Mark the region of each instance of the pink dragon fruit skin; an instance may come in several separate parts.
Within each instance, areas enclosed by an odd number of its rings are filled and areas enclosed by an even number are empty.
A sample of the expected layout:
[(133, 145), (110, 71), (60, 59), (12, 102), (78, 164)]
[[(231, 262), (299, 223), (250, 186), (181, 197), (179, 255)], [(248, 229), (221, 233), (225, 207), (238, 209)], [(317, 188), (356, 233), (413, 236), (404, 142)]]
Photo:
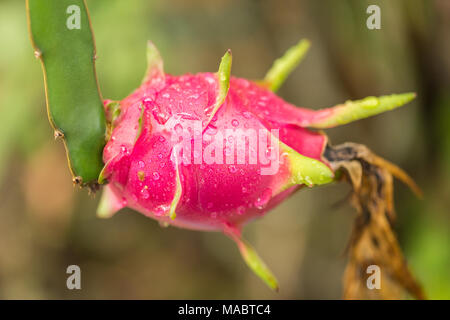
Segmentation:
[[(194, 75), (174, 76), (166, 75), (164, 80), (157, 79), (154, 86), (147, 82), (129, 97), (120, 102), (121, 115), (109, 141), (104, 150), (104, 160), (107, 165), (105, 173), (109, 182), (106, 187), (113, 197), (116, 209), (126, 205), (148, 216), (177, 226), (194, 229), (223, 231), (225, 226), (238, 228), (247, 221), (262, 215), (301, 186), (297, 185), (290, 186), (292, 173), (286, 153), (280, 152), (282, 162), (276, 175), (260, 175), (261, 163), (250, 164), (248, 156), (245, 163), (179, 164), (178, 168), (181, 185), (181, 196), (176, 207), (176, 219), (170, 219), (169, 210), (177, 190), (177, 168), (171, 156), (176, 142), (172, 142), (172, 131), (183, 128), (183, 122), (193, 119), (206, 122), (208, 118), (207, 110), (215, 103), (217, 94), (217, 77), (210, 72)], [(327, 139), (325, 135), (290, 125), (281, 112), (277, 118), (270, 118), (269, 111), (273, 107), (290, 112), (297, 110), (268, 90), (245, 79), (232, 78), (226, 100), (208, 126), (202, 130), (202, 135), (214, 135), (221, 130), (237, 128), (251, 128), (257, 131), (265, 129), (279, 129), (279, 139), (300, 154), (324, 162), (321, 155)], [(142, 113), (142, 128), (138, 137), (140, 113)], [(323, 169), (332, 178), (332, 171)], [(202, 152), (209, 143), (203, 142)]]
[[(120, 115), (111, 120), (112, 132), (104, 150), (103, 158), (106, 165), (101, 175), (101, 180), (108, 180), (98, 212), (103, 216), (109, 216), (125, 206), (129, 207), (164, 224), (185, 228), (210, 231), (222, 231), (236, 241), (247, 264), (272, 288), (277, 288), (276, 280), (251, 247), (241, 237), (240, 232), (243, 225), (252, 220), (263, 215), (301, 187), (325, 184), (333, 181), (334, 173), (322, 155), (327, 142), (326, 134), (312, 131), (307, 127), (324, 128), (351, 121), (356, 117), (347, 119), (346, 112), (347, 108), (339, 107), (317, 111), (296, 107), (284, 101), (273, 93), (267, 84), (254, 82), (245, 79), (230, 77), (231, 55), (229, 51), (223, 58), (218, 73), (201, 73), (193, 75), (172, 76), (164, 73), (159, 54), (151, 43), (149, 49), (149, 68), (141, 87), (119, 103)], [(247, 154), (252, 147), (252, 142), (243, 133), (250, 129), (259, 134), (264, 133), (266, 137), (259, 141), (256, 152), (264, 152), (279, 160), (275, 171), (271, 174), (262, 174), (268, 163), (250, 162), (250, 156), (245, 156), (244, 162), (236, 162), (238, 154)], [(227, 142), (234, 139), (234, 160), (228, 163), (224, 160), (231, 151), (227, 149)], [(208, 163), (204, 158), (207, 153), (213, 154), (216, 160), (222, 154), (223, 162)], [(105, 101), (106, 113), (111, 113), (109, 101)], [(191, 154), (181, 154), (179, 150), (185, 151), (189, 145)], [(180, 139), (180, 132), (191, 134)], [(273, 142), (280, 148), (273, 149)], [(246, 142), (238, 144), (239, 138)]]

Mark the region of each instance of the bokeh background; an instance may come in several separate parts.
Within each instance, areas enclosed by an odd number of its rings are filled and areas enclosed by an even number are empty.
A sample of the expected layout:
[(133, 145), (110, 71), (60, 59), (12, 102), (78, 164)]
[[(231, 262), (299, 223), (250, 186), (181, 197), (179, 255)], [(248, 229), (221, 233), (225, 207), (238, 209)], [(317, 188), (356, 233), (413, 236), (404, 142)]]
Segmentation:
[[(333, 143), (351, 141), (366, 144), (376, 152), (405, 168), (425, 191), (425, 200), (419, 200), (399, 182), (395, 186), (395, 197), (398, 216), (397, 232), (409, 264), (431, 298), (450, 299), (450, 0), (343, 1), (325, 0), (286, 1), (212, 0), (88, 0), (98, 49), (97, 69), (103, 96), (119, 100), (138, 86), (145, 70), (145, 43), (149, 38), (158, 46), (164, 59), (166, 72), (175, 74), (217, 70), (219, 60), (227, 48), (233, 49), (233, 75), (256, 79), (263, 77), (273, 60), (301, 38), (309, 38), (313, 45), (303, 63), (288, 79), (279, 93), (286, 100), (305, 107), (320, 108), (371, 95), (416, 91), (419, 97), (412, 103), (398, 110), (328, 131)], [(159, 226), (156, 222), (130, 210), (124, 210), (109, 220), (100, 220), (94, 215), (99, 198), (73, 187), (67, 167), (62, 143), (55, 140), (46, 116), (42, 72), (28, 39), (24, 1), (0, 0), (0, 299), (56, 298), (71, 299), (123, 298), (127, 299), (252, 298), (335, 299), (341, 296), (341, 278), (346, 261), (344, 252), (355, 212), (347, 203), (339, 204), (349, 193), (349, 186), (337, 185), (299, 192), (261, 220), (246, 227), (245, 234), (278, 277), (281, 288), (280, 293), (273, 293), (247, 269), (233, 243), (221, 234), (195, 232)], [(82, 289), (70, 291), (66, 287), (66, 267), (72, 264), (80, 265), (82, 273)], [(366, 27), (366, 9), (370, 3), (381, 7), (382, 30), (369, 31)]]

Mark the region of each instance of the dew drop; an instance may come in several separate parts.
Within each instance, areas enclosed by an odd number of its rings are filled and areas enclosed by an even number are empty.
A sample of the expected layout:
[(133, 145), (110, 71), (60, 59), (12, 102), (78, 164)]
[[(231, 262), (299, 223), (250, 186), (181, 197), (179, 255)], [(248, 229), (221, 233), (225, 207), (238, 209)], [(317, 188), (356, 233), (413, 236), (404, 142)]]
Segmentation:
[(183, 129), (182, 125), (178, 123), (179, 124), (176, 124), (174, 128), (176, 133), (180, 135), (181, 134)]
[(239, 125), (239, 121), (237, 119), (233, 119), (232, 122), (231, 121), (233, 127), (237, 127)]
[(243, 215), (245, 213), (246, 209), (244, 206), (239, 206), (237, 209), (238, 216), (239, 215)]
[(251, 117), (251, 113), (247, 111), (245, 111), (244, 110), (243, 115), (246, 119), (250, 119)]
[(232, 149), (229, 147), (225, 147), (224, 152), (225, 152), (225, 156), (231, 156), (232, 152)]
[(210, 125), (207, 130), (206, 133), (206, 134), (211, 135), (211, 136), (216, 134), (217, 132), (217, 128), (213, 126)]
[(266, 103), (262, 101), (259, 101), (257, 104), (262, 107), (265, 107), (266, 105)]
[(156, 172), (153, 172), (153, 179), (155, 180), (159, 180), (160, 176), (158, 172), (154, 171)]
[(166, 214), (168, 211), (170, 207), (166, 205), (161, 205), (153, 209), (153, 213), (156, 217), (160, 217)]
[(159, 223), (160, 227), (165, 228), (169, 227), (169, 223), (166, 221), (159, 221)]
[(263, 192), (260, 197), (258, 197), (254, 204), (256, 208), (261, 209), (263, 209), (268, 203), (271, 198), (272, 194), (272, 190), (270, 188), (266, 188)]
[(149, 197), (148, 187), (146, 185), (141, 191), (141, 197), (144, 199), (148, 199)]

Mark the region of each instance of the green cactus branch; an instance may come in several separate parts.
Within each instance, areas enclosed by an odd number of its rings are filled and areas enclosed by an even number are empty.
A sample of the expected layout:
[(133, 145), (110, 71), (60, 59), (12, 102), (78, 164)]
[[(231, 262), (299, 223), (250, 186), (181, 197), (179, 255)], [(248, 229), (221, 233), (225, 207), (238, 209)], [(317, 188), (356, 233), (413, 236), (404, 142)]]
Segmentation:
[(103, 167), (102, 152), (105, 143), (106, 123), (101, 94), (98, 86), (95, 68), (96, 53), (93, 34), (86, 4), (84, 0), (26, 0), (29, 30), (36, 57), (40, 59), (44, 75), (48, 116), (51, 124), (55, 131), (55, 137), (63, 139), (66, 149), (70, 169), (75, 183), (92, 186), (96, 183), (99, 174)]

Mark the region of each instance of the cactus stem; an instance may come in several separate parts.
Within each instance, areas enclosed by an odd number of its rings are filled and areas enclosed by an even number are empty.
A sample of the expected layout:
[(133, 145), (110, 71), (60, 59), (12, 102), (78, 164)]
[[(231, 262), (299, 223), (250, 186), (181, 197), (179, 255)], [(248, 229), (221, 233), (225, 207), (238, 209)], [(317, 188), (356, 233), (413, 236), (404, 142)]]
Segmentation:
[[(85, 0), (42, 1), (36, 0), (26, 0), (26, 6), (28, 26), (35, 57), (40, 60), (43, 72), (47, 110), (50, 123), (54, 130), (64, 132), (63, 136), (55, 131), (55, 137), (62, 140), (66, 149), (70, 170), (74, 183), (87, 187), (96, 182), (98, 174), (103, 166), (102, 153), (105, 142), (106, 124), (102, 100), (97, 81), (93, 59), (95, 52), (94, 39)], [(76, 4), (80, 9), (80, 19), (82, 25), (86, 26), (77, 31), (73, 31), (63, 27), (66, 21), (65, 9), (72, 4)]]

